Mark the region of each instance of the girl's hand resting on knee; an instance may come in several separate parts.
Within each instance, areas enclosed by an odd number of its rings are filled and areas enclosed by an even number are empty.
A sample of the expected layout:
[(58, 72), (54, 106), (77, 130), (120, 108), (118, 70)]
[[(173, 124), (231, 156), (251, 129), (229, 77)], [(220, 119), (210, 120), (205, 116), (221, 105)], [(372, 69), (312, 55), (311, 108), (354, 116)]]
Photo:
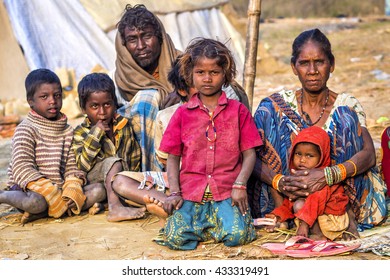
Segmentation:
[(232, 206), (237, 206), (243, 216), (246, 214), (249, 209), (249, 206), (247, 197), (247, 193), (246, 189), (233, 189), (231, 194), (232, 202)]
[(168, 215), (170, 215), (172, 214), (174, 210), (176, 210), (180, 209), (184, 201), (181, 195), (177, 195), (173, 196), (168, 196), (165, 200), (163, 206), (164, 211), (168, 213)]

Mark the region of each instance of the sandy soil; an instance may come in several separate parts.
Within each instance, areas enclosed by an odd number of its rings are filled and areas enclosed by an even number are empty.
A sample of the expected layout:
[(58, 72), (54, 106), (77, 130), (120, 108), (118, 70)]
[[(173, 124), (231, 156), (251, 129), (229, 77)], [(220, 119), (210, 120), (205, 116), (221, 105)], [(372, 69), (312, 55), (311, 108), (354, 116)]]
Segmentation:
[[(263, 259), (271, 258), (290, 259), (287, 257), (275, 257), (269, 252), (259, 247), (266, 238), (277, 238), (259, 230), (259, 239), (250, 245), (234, 248), (226, 248), (220, 244), (201, 244), (198, 249), (192, 252), (182, 252), (172, 251), (156, 244), (152, 239), (156, 237), (161, 226), (156, 217), (150, 215), (145, 219), (115, 223), (106, 222), (106, 212), (90, 217), (86, 212), (79, 216), (62, 219), (42, 219), (22, 226), (18, 225), (19, 213), (4, 203), (0, 208), (0, 259), (67, 260), (80, 260), (169, 259)], [(362, 103), (367, 113), (369, 129), (378, 148), (379, 135), (388, 122), (376, 123), (380, 117), (390, 118), (390, 78), (383, 80), (376, 78), (372, 71), (382, 71), (383, 77), (390, 72), (390, 22), (377, 18), (365, 18), (360, 21), (353, 19), (334, 19), (300, 20), (284, 19), (260, 24), (260, 37), (259, 56), (257, 68), (258, 72), (253, 104), (254, 111), (262, 98), (283, 87), (290, 88), (299, 86), (296, 77), (292, 74), (289, 64), (292, 40), (303, 30), (317, 26), (327, 32), (332, 43), (336, 59), (336, 69), (329, 83), (330, 88), (337, 92), (347, 91), (355, 95)], [(0, 185), (4, 187), (9, 156), (9, 139), (3, 139), (0, 143)], [(372, 253), (355, 253), (346, 255), (326, 258), (331, 259), (364, 259), (376, 260), (385, 259)], [(241, 27), (246, 23), (242, 20)]]

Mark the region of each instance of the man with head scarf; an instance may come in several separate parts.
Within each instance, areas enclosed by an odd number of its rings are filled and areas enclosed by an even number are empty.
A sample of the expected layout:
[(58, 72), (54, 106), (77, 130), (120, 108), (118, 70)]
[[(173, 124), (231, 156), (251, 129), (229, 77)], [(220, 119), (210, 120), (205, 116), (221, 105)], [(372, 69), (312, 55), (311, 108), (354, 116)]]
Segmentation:
[(124, 14), (118, 24), (118, 32), (116, 37), (115, 44), (117, 54), (116, 67), (114, 78), (118, 91), (119, 102), (123, 105), (119, 108), (118, 112), (122, 115), (131, 119), (135, 135), (140, 144), (142, 151), (142, 171), (160, 171), (161, 167), (155, 159), (154, 142), (154, 123), (157, 113), (162, 106), (163, 101), (173, 89), (167, 78), (172, 64), (179, 52), (175, 47), (170, 37), (165, 31), (164, 27), (158, 18), (143, 5), (127, 5)]

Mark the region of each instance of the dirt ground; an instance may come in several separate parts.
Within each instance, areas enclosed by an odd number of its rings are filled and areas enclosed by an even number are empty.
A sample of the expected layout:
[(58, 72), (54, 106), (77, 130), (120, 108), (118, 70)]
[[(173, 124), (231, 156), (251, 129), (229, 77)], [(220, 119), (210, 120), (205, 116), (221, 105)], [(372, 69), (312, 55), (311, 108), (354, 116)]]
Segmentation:
[[(368, 126), (378, 149), (380, 134), (389, 121), (382, 121), (390, 117), (390, 18), (337, 19), (304, 20), (296, 19), (278, 19), (260, 24), (260, 41), (256, 83), (253, 102), (253, 112), (262, 98), (282, 88), (293, 88), (299, 86), (297, 79), (292, 73), (289, 64), (292, 40), (303, 30), (316, 27), (326, 32), (331, 41), (336, 59), (336, 69), (329, 82), (329, 87), (336, 92), (350, 92), (360, 100), (367, 114)], [(115, 223), (106, 222), (106, 212), (90, 217), (86, 212), (79, 216), (60, 219), (43, 219), (21, 226), (18, 222), (20, 215), (12, 207), (2, 204), (0, 208), (0, 259), (57, 260), (125, 260), (129, 259), (178, 260), (237, 259), (241, 260), (256, 259), (289, 259), (288, 257), (274, 256), (268, 251), (260, 248), (260, 244), (265, 241), (286, 237), (267, 234), (259, 229), (259, 239), (251, 244), (235, 248), (227, 248), (220, 244), (201, 244), (196, 251), (188, 252), (172, 251), (155, 243), (151, 240), (156, 237), (161, 226), (156, 217), (150, 215), (145, 219)], [(10, 151), (9, 147), (10, 139), (1, 139), (0, 144), (0, 187), (5, 187), (6, 173)], [(390, 258), (377, 255), (371, 252), (354, 253), (335, 257), (326, 257), (321, 259), (366, 260), (381, 260)], [(245, 20), (236, 22), (240, 31), (245, 32)], [(389, 225), (381, 232), (389, 232)]]

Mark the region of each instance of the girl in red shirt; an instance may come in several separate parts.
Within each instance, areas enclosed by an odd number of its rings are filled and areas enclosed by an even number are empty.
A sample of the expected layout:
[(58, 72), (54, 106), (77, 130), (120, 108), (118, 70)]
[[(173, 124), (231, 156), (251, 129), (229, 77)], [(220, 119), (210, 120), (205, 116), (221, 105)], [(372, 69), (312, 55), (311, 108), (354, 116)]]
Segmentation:
[(223, 243), (227, 246), (243, 245), (255, 239), (256, 235), (251, 218), (245, 185), (255, 165), (255, 147), (263, 145), (250, 112), (242, 103), (227, 98), (222, 88), (233, 81), (236, 70), (234, 60), (229, 50), (223, 43), (211, 39), (197, 38), (188, 46), (180, 61), (180, 70), (188, 85), (194, 87), (198, 90), (187, 103), (178, 108), (172, 117), (160, 145), (160, 150), (168, 153), (167, 169), (171, 195), (164, 201), (163, 208), (169, 215), (164, 230), (164, 239), (161, 243), (173, 249), (189, 250), (197, 248), (198, 242), (212, 240)]

